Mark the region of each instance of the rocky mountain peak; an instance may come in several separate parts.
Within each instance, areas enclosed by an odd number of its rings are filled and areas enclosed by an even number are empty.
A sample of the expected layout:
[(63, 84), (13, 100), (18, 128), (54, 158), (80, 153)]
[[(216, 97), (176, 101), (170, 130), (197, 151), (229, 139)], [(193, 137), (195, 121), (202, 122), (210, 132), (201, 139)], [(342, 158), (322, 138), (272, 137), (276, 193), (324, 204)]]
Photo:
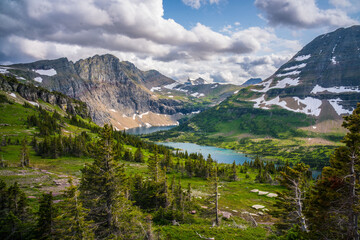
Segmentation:
[(342, 28), (330, 33), (325, 34), (316, 38), (308, 44), (291, 59), (277, 70), (273, 75), (255, 86), (252, 91), (259, 93), (257, 98), (251, 100), (257, 104), (253, 105), (258, 108), (268, 108), (272, 105), (277, 105), (281, 107), (293, 111), (300, 112), (318, 117), (338, 116), (351, 113), (360, 99), (360, 26), (355, 26), (348, 28)]

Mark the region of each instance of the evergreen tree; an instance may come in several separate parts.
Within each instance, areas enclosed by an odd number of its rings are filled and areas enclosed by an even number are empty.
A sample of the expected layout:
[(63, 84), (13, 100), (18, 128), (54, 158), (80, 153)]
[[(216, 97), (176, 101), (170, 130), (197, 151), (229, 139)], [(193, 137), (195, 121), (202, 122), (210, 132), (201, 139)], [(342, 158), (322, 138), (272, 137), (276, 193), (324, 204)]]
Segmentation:
[(232, 165), (232, 171), (231, 180), (233, 181), (237, 181), (238, 177), (237, 176), (237, 168), (235, 160), (234, 161)]
[(22, 145), (20, 155), (20, 166), (23, 167), (29, 167), (30, 160), (29, 157), (29, 151), (27, 145), (27, 141), (25, 137), (22, 141)]
[(307, 213), (311, 226), (312, 231), (318, 239), (359, 239), (358, 221), (360, 210), (359, 194), (360, 190), (359, 180), (360, 172), (360, 103), (351, 115), (344, 117), (343, 125), (348, 131), (342, 142), (346, 144), (336, 149), (330, 160), (330, 166), (323, 169), (321, 177), (317, 182), (311, 194), (309, 202), (309, 207)]
[(28, 220), (29, 214), (27, 210), (27, 201), (26, 197), (24, 193), (20, 188), (16, 181), (11, 187), (7, 188), (5, 182), (0, 180), (0, 239), (17, 239), (30, 238), (29, 233), (30, 233)]
[(45, 192), (41, 197), (39, 201), (40, 205), (39, 207), (39, 211), (37, 213), (38, 217), (37, 224), (37, 234), (39, 239), (53, 239), (55, 231), (54, 220), (56, 216), (56, 210), (53, 204), (53, 197), (51, 192), (47, 194)]
[(114, 154), (113, 150), (114, 142), (112, 129), (109, 125), (105, 125), (100, 135), (101, 139), (97, 143), (94, 150), (95, 158), (93, 164), (84, 166), (83, 173), (80, 186), (81, 194), (83, 201), (84, 207), (89, 209), (89, 219), (92, 220), (97, 227), (95, 231), (95, 236), (100, 239), (107, 238), (132, 239), (137, 239), (142, 233), (139, 227), (141, 223), (141, 213), (133, 207), (130, 201), (125, 198), (127, 186), (125, 186), (126, 180), (124, 165), (119, 165), (114, 159)]
[(299, 226), (301, 231), (305, 233), (309, 231), (308, 227), (308, 223), (304, 214), (305, 209), (304, 202), (307, 193), (309, 189), (309, 183), (310, 179), (307, 173), (309, 170), (309, 166), (303, 163), (299, 163), (293, 168), (287, 167), (286, 171), (280, 173), (279, 181), (282, 186), (286, 187), (287, 191), (280, 193), (275, 205), (278, 208), (271, 213), (280, 220), (276, 224), (277, 229), (279, 234), (284, 234), (295, 225)]
[(162, 175), (162, 172), (160, 168), (160, 165), (158, 157), (158, 153), (156, 151), (148, 160), (148, 170), (150, 174), (152, 179), (156, 182), (158, 183), (159, 182)]
[(65, 200), (60, 203), (61, 213), (55, 220), (57, 230), (57, 234), (60, 239), (79, 240), (87, 240), (94, 239), (94, 235), (91, 226), (91, 222), (85, 220), (88, 210), (83, 207), (81, 202), (79, 198), (79, 192), (76, 186), (73, 183), (71, 178), (69, 181), (70, 185), (64, 193)]
[(134, 161), (136, 162), (143, 163), (144, 161), (144, 157), (141, 149), (140, 147), (138, 148), (137, 149), (134, 155)]

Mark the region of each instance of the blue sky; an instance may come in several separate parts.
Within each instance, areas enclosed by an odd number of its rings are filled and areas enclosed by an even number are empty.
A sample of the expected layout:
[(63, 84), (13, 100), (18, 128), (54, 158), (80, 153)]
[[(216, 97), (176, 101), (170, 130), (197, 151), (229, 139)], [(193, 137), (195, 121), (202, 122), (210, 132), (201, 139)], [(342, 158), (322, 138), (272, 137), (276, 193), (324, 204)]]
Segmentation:
[(340, 28), (360, 24), (360, 0), (354, 0), (81, 0), (1, 0), (0, 7), (0, 64), (6, 64), (64, 57), (73, 61), (99, 54), (112, 53), (121, 60), (131, 61), (142, 70), (156, 69), (168, 76), (181, 81), (191, 78), (202, 77), (211, 82), (229, 82), (239, 84), (253, 77), (267, 78), (316, 36)]

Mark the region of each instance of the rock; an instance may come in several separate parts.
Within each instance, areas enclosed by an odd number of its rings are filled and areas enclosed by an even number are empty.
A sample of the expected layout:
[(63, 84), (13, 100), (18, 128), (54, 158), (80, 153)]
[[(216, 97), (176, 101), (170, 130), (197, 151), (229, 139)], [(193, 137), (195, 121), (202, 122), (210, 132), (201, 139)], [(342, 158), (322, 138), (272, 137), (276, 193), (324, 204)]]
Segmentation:
[(253, 213), (249, 213), (249, 215), (253, 216), (257, 216), (256, 217), (260, 215)]
[(208, 208), (207, 206), (201, 206), (201, 208), (205, 209), (209, 209)]
[(260, 191), (257, 189), (253, 189), (249, 192), (254, 192), (255, 193)]
[(222, 218), (229, 219), (232, 217), (232, 213), (224, 211), (219, 211), (219, 215), (220, 214), (224, 217)]
[(236, 213), (239, 211), (235, 210), (231, 210)]
[(278, 194), (274, 193), (270, 193), (265, 196), (272, 198), (275, 197), (278, 197)]
[(270, 192), (263, 191), (260, 191), (259, 190), (258, 195), (266, 195)]
[(193, 210), (188, 213), (192, 214), (196, 214), (196, 210)]
[(53, 203), (58, 203), (64, 200), (53, 200)]
[(252, 208), (256, 209), (256, 210), (265, 208), (265, 206), (261, 205), (253, 205)]
[(262, 216), (266, 215), (262, 212), (258, 212), (257, 214), (261, 216)]
[(29, 199), (36, 199), (38, 197), (32, 196), (28, 196)]
[(175, 219), (173, 220), (172, 221), (172, 225), (175, 226), (180, 226), (180, 225)]

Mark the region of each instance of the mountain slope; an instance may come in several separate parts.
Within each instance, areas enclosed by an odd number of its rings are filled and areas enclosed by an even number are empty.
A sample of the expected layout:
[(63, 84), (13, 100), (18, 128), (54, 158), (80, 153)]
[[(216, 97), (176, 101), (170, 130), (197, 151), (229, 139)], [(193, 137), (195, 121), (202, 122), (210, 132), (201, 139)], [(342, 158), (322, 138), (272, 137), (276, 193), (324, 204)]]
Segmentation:
[(277, 105), (283, 108), (291, 111), (300, 112), (310, 115), (322, 120), (340, 118), (340, 115), (351, 113), (360, 99), (360, 26), (354, 26), (346, 29), (341, 28), (333, 32), (319, 36), (308, 44), (289, 61), (278, 69), (273, 75), (250, 90), (257, 93), (257, 97), (250, 100), (255, 103), (254, 108), (268, 109), (271, 105)]
[(200, 114), (178, 128), (182, 131), (193, 131), (209, 133), (225, 132), (233, 132), (241, 134), (246, 133), (257, 135), (277, 137), (282, 133), (293, 132), (296, 128), (307, 126), (327, 120), (341, 120), (341, 116), (352, 112), (360, 98), (360, 26), (355, 26), (346, 29), (342, 28), (330, 33), (319, 36), (308, 44), (291, 59), (277, 70), (274, 74), (262, 82), (242, 89), (219, 105)]
[[(50, 90), (51, 91), (57, 91), (87, 103), (93, 120), (100, 125), (109, 122), (119, 129), (124, 129), (142, 126), (147, 126), (172, 125), (177, 124), (176, 120), (187, 114), (201, 110), (214, 102), (213, 99), (209, 100), (200, 96), (193, 96), (193, 91), (173, 91), (169, 90), (163, 93), (155, 90), (178, 83), (154, 70), (146, 71), (141, 71), (133, 64), (129, 62), (122, 62), (117, 58), (108, 54), (101, 56), (97, 55), (89, 58), (80, 60), (74, 63), (65, 58), (61, 58), (56, 60), (45, 60), (27, 64), (17, 64), (1, 68), (4, 73), (11, 74), (15, 74), (19, 80), (27, 80)], [(224, 88), (221, 95), (213, 94), (217, 102), (221, 101), (234, 92), (234, 89), (240, 88), (232, 85), (228, 88)]]

